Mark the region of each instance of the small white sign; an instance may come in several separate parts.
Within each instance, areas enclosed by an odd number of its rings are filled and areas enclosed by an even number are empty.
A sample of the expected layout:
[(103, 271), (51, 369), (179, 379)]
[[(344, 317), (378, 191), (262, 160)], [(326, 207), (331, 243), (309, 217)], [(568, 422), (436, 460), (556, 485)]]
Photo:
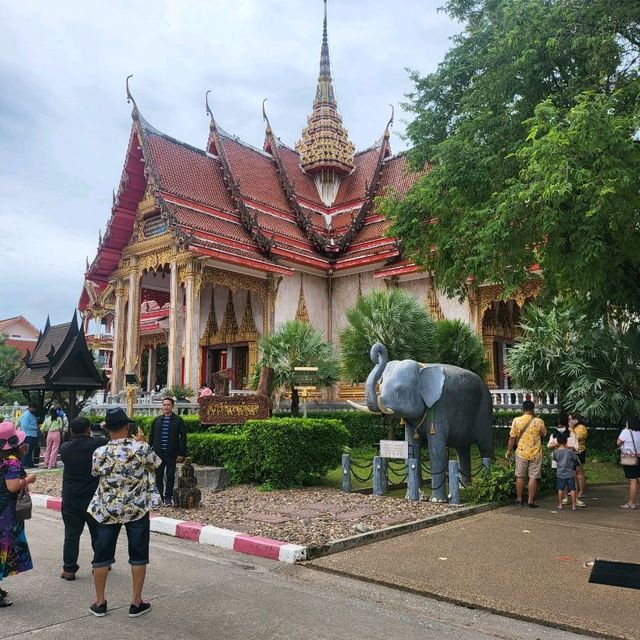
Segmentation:
[(385, 458), (400, 459), (408, 459), (408, 444), (406, 441), (396, 440), (380, 440), (380, 456)]

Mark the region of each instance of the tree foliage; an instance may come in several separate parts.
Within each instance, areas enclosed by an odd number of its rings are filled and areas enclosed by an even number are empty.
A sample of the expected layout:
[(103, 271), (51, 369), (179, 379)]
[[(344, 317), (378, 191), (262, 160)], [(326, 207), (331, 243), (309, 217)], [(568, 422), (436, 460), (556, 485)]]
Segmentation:
[(6, 343), (6, 336), (0, 334), (0, 404), (11, 404), (16, 401), (20, 402), (24, 402), (24, 395), (20, 392), (11, 390), (10, 386), (22, 367), (22, 356), (19, 350)]
[(485, 375), (488, 368), (481, 339), (468, 325), (458, 320), (444, 320), (436, 322), (417, 298), (412, 294), (399, 288), (393, 288), (389, 290), (374, 291), (360, 297), (354, 306), (346, 311), (347, 324), (340, 333), (341, 355), (343, 378), (353, 382), (364, 382), (373, 366), (369, 356), (372, 344), (379, 341), (387, 347), (390, 360), (412, 359), (422, 362), (437, 362), (454, 365), (471, 370), (481, 376)]
[(588, 311), (596, 315), (612, 308), (640, 311), (640, 193), (636, 185), (640, 169), (640, 23), (637, 0), (448, 0), (444, 10), (465, 25), (435, 73), (423, 77), (413, 72), (414, 89), (407, 105), (416, 117), (406, 130), (414, 148), (411, 156), (416, 168), (428, 163), (429, 170), (400, 202), (390, 195), (382, 205), (392, 221), (390, 233), (402, 241), (405, 254), (436, 273), (439, 286), (451, 295), (465, 296), (467, 278), (504, 284), (507, 295), (523, 283), (533, 265), (539, 265), (544, 273), (546, 293), (551, 297), (558, 293), (589, 301)]
[(333, 353), (331, 344), (325, 341), (321, 333), (308, 324), (297, 320), (289, 320), (279, 327), (271, 334), (261, 338), (259, 342), (260, 356), (253, 376), (252, 385), (257, 386), (262, 367), (270, 367), (274, 369), (273, 380), (274, 389), (290, 389), (292, 400), (291, 408), (292, 414), (297, 415), (299, 403), (298, 393), (293, 387), (293, 371), (295, 367), (311, 366), (318, 367), (317, 378), (321, 386), (331, 386), (339, 380), (340, 376), (338, 357)]
[(437, 353), (436, 361), (445, 364), (450, 364), (470, 370), (483, 378), (488, 372), (489, 364), (486, 360), (482, 340), (469, 326), (460, 320), (450, 320), (444, 319), (436, 323), (435, 341)]
[(371, 346), (376, 342), (380, 342), (386, 346), (390, 360), (407, 358), (425, 362), (434, 360), (436, 353), (434, 338), (435, 332), (435, 322), (415, 296), (399, 288), (386, 290), (373, 291), (359, 297), (355, 305), (346, 311), (347, 324), (340, 333), (341, 357), (343, 379), (351, 382), (360, 383), (365, 381), (372, 367), (370, 356)]
[(625, 416), (640, 414), (640, 328), (636, 322), (622, 322), (615, 320), (595, 319), (582, 308), (567, 301), (558, 301), (549, 311), (533, 304), (524, 309), (522, 324), (523, 335), (508, 354), (508, 369), (515, 385), (539, 391), (558, 393), (561, 409), (579, 412), (587, 417), (622, 422)]

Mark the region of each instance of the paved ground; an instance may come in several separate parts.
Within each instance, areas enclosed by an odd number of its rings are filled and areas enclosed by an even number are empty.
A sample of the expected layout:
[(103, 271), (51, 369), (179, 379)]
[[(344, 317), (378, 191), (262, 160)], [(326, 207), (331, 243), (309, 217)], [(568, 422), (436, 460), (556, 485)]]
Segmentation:
[(640, 511), (620, 510), (619, 505), (626, 501), (627, 485), (590, 488), (586, 509), (556, 511), (557, 501), (553, 498), (542, 499), (538, 510), (514, 506), (492, 511), (319, 559), (308, 564), (313, 567), (371, 581), (511, 615), (533, 619), (609, 637), (640, 639), (639, 613), (640, 591), (587, 583), (590, 571), (582, 565), (595, 558), (639, 563), (640, 559)]
[(78, 639), (197, 640), (283, 639), (328, 640), (398, 639), (407, 640), (453, 639), (462, 640), (579, 640), (577, 635), (503, 617), (360, 581), (222, 550), (156, 534), (152, 535), (152, 557), (145, 594), (152, 601), (153, 611), (138, 619), (128, 619), (130, 579), (123, 552), (126, 547), (121, 537), (117, 561), (107, 583), (109, 612), (105, 618), (95, 618), (87, 611), (93, 595), (88, 562), (90, 554), (87, 539), (83, 540), (79, 579), (71, 583), (59, 579), (61, 546), (63, 527), (58, 513), (35, 508), (34, 518), (27, 523), (27, 533), (36, 566), (34, 570), (2, 582), (2, 587), (10, 590), (15, 605), (0, 612), (0, 638), (60, 640)]

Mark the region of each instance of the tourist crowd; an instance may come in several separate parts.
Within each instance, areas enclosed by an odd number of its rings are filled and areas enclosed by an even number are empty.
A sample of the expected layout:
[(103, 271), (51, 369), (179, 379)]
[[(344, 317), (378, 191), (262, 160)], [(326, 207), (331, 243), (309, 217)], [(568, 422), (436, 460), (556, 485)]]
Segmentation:
[[(586, 461), (588, 429), (583, 420), (577, 413), (570, 413), (566, 420), (561, 420), (550, 436), (546, 446), (551, 452), (551, 466), (555, 471), (559, 510), (570, 503), (573, 510), (586, 507), (586, 479), (584, 469)], [(547, 429), (543, 420), (535, 414), (535, 404), (527, 399), (523, 404), (523, 414), (512, 421), (506, 455), (510, 460), (515, 451), (516, 504), (522, 506), (526, 504), (531, 508), (537, 508), (535, 498), (542, 471), (543, 447), (543, 438), (547, 436)], [(627, 502), (620, 506), (624, 509), (639, 509), (640, 459), (640, 418), (628, 417), (626, 426), (619, 435), (617, 442), (625, 475), (629, 482), (629, 496)], [(524, 502), (525, 486), (527, 490), (527, 503)]]
[[(169, 504), (173, 491), (175, 464), (186, 454), (186, 430), (183, 420), (173, 412), (173, 399), (164, 399), (163, 414), (154, 421), (149, 445), (140, 428), (132, 437), (130, 427), (133, 422), (120, 407), (107, 410), (104, 432), (96, 432), (86, 418), (79, 417), (68, 423), (72, 439), (60, 444), (66, 422), (54, 407), (41, 427), (47, 434), (46, 467), (55, 467), (58, 452), (63, 463), (62, 516), (64, 524), (63, 567), (61, 578), (73, 582), (79, 569), (78, 560), (80, 538), (86, 524), (90, 533), (93, 552), (92, 569), (96, 600), (90, 605), (90, 612), (99, 617), (107, 614), (106, 586), (108, 574), (114, 561), (118, 535), (124, 525), (127, 535), (132, 580), (132, 594), (129, 617), (137, 617), (149, 611), (151, 604), (141, 599), (149, 556), (150, 527), (149, 512), (164, 500)], [(24, 521), (32, 515), (27, 487), (36, 481), (36, 475), (25, 470), (34, 467), (34, 457), (39, 435), (34, 405), (21, 416), (18, 429), (10, 421), (0, 422), (0, 580), (32, 569), (33, 565), (25, 533)], [(0, 589), (0, 609), (12, 605), (7, 591)]]

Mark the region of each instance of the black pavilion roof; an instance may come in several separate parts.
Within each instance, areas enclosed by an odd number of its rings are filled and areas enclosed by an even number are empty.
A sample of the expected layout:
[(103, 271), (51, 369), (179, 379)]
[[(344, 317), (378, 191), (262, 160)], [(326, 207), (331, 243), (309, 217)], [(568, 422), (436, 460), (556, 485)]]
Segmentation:
[(68, 323), (57, 325), (51, 325), (48, 318), (32, 354), (28, 350), (24, 359), (25, 367), (18, 375), (11, 386), (18, 390), (38, 390), (99, 389), (104, 387), (105, 383), (101, 374), (96, 368), (90, 351), (86, 343), (83, 329), (78, 327), (77, 316), (75, 312), (72, 321)]

